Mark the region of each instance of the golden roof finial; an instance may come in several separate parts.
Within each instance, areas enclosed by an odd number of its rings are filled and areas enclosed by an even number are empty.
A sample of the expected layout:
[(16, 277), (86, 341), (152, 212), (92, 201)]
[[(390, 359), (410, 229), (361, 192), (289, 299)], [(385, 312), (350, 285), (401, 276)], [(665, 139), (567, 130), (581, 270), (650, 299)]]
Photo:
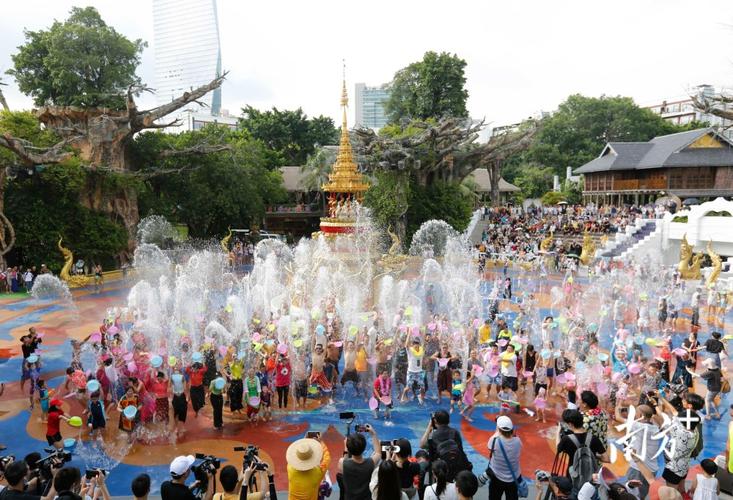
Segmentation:
[(329, 182), (322, 186), (322, 190), (326, 192), (345, 193), (355, 193), (359, 194), (364, 192), (369, 189), (369, 184), (365, 182), (362, 174), (358, 172), (356, 163), (353, 157), (353, 153), (350, 141), (347, 120), (347, 115), (348, 97), (345, 78), (345, 63), (344, 66), (344, 75), (342, 83), (342, 88), (341, 105), (343, 109), (343, 113), (342, 124), (338, 155), (336, 160), (329, 175)]

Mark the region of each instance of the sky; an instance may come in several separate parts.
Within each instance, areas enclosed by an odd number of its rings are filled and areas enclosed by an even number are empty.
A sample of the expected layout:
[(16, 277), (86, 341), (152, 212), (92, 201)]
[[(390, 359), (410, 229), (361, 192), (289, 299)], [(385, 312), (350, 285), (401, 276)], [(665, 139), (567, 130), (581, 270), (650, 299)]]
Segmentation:
[[(632, 96), (641, 106), (684, 97), (692, 87), (704, 83), (733, 88), (733, 3), (729, 0), (514, 0), (454, 0), (450, 2), (431, 0), (309, 0), (217, 0), (223, 68), (230, 72), (222, 90), (222, 107), (237, 115), (246, 103), (258, 108), (302, 109), (310, 116), (325, 114), (340, 123), (339, 101), (343, 59), (346, 63), (347, 86), (351, 94), (357, 81), (375, 85), (390, 81), (397, 70), (421, 58), (427, 50), (452, 52), (466, 60), (469, 115), (495, 126), (516, 122), (542, 111), (553, 111), (569, 94)], [(131, 39), (141, 38), (149, 43), (137, 73), (153, 88), (154, 60), (152, 0), (5, 0), (0, 17), (0, 72), (12, 67), (11, 56), (24, 41), (23, 30), (45, 29), (56, 19), (63, 20), (72, 6), (95, 5), (106, 22)], [(31, 100), (19, 92), (11, 76), (4, 75), (4, 93), (12, 109), (32, 108)], [(154, 97), (141, 98), (141, 107), (154, 107)], [(353, 121), (353, 107), (348, 118)]]

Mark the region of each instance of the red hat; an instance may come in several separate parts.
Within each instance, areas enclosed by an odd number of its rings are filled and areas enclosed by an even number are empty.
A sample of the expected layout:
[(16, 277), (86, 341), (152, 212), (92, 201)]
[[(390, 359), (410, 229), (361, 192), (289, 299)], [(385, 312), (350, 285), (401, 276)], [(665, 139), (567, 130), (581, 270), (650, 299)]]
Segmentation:
[(54, 406), (58, 407), (62, 406), (63, 402), (59, 399), (57, 398), (53, 398), (55, 399), (51, 399), (49, 403), (51, 405), (49, 406)]

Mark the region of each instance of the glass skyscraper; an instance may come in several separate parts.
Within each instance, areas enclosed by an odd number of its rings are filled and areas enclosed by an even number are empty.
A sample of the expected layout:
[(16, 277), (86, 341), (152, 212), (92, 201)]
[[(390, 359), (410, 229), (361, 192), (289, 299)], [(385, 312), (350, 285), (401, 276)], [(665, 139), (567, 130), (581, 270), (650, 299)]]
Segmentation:
[[(221, 59), (216, 0), (153, 0), (155, 71), (155, 87), (158, 104), (164, 104), (178, 97), (184, 92), (208, 83), (221, 74)], [(209, 112), (213, 115), (219, 115), (221, 107), (221, 89), (219, 88), (199, 99), (209, 107), (202, 110), (199, 105), (193, 104), (186, 108)]]
[(386, 102), (390, 97), (390, 93), (386, 85), (374, 87), (367, 86), (363, 83), (357, 83), (355, 86), (355, 125), (357, 126), (378, 129), (389, 123), (385, 111), (384, 106)]

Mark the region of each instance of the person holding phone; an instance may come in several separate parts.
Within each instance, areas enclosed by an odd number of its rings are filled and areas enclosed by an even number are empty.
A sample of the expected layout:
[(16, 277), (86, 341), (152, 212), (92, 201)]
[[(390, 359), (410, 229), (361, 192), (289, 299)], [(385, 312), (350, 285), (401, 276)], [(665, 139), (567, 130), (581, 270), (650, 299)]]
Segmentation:
[(375, 429), (370, 425), (366, 425), (366, 431), (371, 437), (373, 450), (372, 455), (366, 458), (363, 455), (366, 449), (367, 441), (363, 433), (357, 432), (350, 435), (343, 441), (349, 456), (340, 458), (338, 466), (338, 472), (341, 476), (345, 497), (351, 500), (370, 500), (369, 481), (375, 468), (381, 459), (381, 446)]

